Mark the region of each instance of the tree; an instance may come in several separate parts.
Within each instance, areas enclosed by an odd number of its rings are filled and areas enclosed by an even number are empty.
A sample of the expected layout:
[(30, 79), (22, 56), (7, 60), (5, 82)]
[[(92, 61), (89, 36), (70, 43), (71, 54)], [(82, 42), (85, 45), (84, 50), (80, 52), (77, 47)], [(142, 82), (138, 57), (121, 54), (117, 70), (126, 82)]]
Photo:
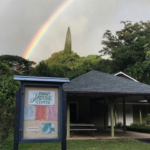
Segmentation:
[(30, 75), (35, 76), (51, 76), (52, 75), (49, 67), (47, 63), (43, 61), (39, 62), (39, 63), (31, 73)]
[(33, 68), (32, 65), (35, 65), (35, 62), (27, 60), (19, 56), (9, 55), (3, 55), (1, 56), (0, 57), (0, 62), (6, 63), (12, 70), (14, 74), (24, 75), (28, 75)]
[(114, 73), (111, 66), (112, 66), (112, 60), (108, 59), (102, 59), (96, 64), (95, 69), (96, 70), (107, 73)]
[(5, 64), (0, 62), (0, 143), (4, 141), (7, 137), (9, 133), (10, 129), (11, 129), (14, 122), (14, 118), (15, 104), (15, 98), (16, 92), (19, 88), (20, 87), (20, 83), (16, 81), (14, 81), (12, 74), (12, 72), (10, 68)]
[[(45, 59), (45, 63), (43, 62), (44, 67), (42, 67), (42, 64), (37, 65), (34, 71), (33, 70), (34, 74), (32, 75), (41, 75), (41, 73), (45, 76), (43, 73), (43, 71), (44, 70), (49, 70), (49, 74), (46, 74), (47, 76), (58, 77), (67, 77), (71, 79), (72, 79), (82, 74), (92, 70), (96, 68), (97, 64), (101, 59), (102, 58), (96, 55), (90, 55), (86, 57), (81, 57), (77, 54), (72, 51), (71, 50), (71, 36), (70, 29), (68, 26), (68, 30), (67, 32), (65, 45), (64, 50), (59, 52), (53, 53), (51, 57), (46, 60)], [(47, 69), (42, 69), (46, 67)], [(48, 72), (46, 71), (44, 71), (44, 72)]]
[(12, 71), (10, 70), (9, 66), (4, 63), (0, 62), (0, 82), (1, 80), (5, 75), (9, 76), (12, 75)]
[(71, 68), (73, 67), (73, 65), (75, 62), (80, 56), (77, 54), (73, 52), (71, 52), (71, 53), (66, 55), (64, 52), (65, 51), (62, 51), (52, 54), (52, 56), (46, 60), (44, 61), (50, 66), (54, 64), (62, 64)]
[(45, 61), (48, 65), (52, 73), (52, 76), (57, 77), (67, 77), (68, 70), (69, 71), (75, 70), (74, 69), (75, 65), (78, 58), (80, 58), (79, 55), (78, 55), (72, 51), (71, 52), (70, 54), (65, 54), (64, 51), (62, 51), (52, 54), (52, 56), (46, 60)]
[(132, 24), (130, 21), (122, 22), (120, 22), (124, 24), (124, 28), (121, 30), (116, 32), (115, 36), (108, 30), (105, 32), (103, 36), (106, 40), (103, 40), (102, 43), (104, 46), (102, 50), (100, 50), (100, 53), (104, 55), (108, 54), (112, 60), (111, 66), (113, 72), (122, 71), (126, 73), (136, 79), (142, 82), (149, 83), (150, 83), (149, 75), (150, 73), (150, 61), (146, 58), (147, 54), (147, 52), (144, 46), (149, 43), (150, 39), (150, 22), (142, 22)]
[(74, 66), (73, 70), (69, 71), (68, 70), (67, 77), (69, 77), (71, 79), (75, 78), (83, 74), (92, 70), (96, 70), (95, 69), (97, 70), (97, 66), (99, 62), (101, 62), (102, 59), (100, 59), (102, 58), (96, 55), (89, 55), (85, 57), (79, 57), (76, 61), (74, 65)]
[(67, 31), (65, 44), (64, 51), (65, 54), (70, 54), (71, 52), (71, 34), (69, 26)]
[(65, 64), (59, 63), (54, 63), (49, 66), (47, 62), (43, 61), (41, 61), (35, 68), (31, 73), (30, 75), (35, 76), (51, 77), (66, 77), (67, 71), (67, 69), (68, 71), (67, 66), (63, 65)]

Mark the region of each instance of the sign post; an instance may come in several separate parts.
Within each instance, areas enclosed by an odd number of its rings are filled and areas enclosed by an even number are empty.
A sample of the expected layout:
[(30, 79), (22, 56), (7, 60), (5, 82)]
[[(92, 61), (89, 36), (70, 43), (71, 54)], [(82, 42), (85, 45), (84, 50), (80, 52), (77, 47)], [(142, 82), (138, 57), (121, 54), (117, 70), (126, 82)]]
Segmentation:
[(18, 150), (18, 143), (39, 142), (61, 142), (62, 144), (62, 150), (66, 150), (66, 93), (64, 92), (62, 87), (63, 83), (69, 82), (69, 78), (54, 78), (42, 77), (20, 76), (14, 76), (14, 79), (17, 80), (21, 81), (21, 89), (17, 92), (16, 101), (15, 127), (14, 136), (14, 150)]

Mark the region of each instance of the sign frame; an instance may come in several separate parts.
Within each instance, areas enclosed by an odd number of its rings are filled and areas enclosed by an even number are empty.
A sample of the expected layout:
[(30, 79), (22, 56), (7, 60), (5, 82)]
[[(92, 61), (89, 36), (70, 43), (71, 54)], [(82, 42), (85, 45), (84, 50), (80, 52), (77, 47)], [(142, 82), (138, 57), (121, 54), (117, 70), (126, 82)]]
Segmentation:
[[(28, 143), (45, 142), (61, 142), (62, 140), (62, 113), (61, 113), (63, 108), (61, 107), (63, 107), (62, 102), (62, 84), (58, 83), (48, 83), (42, 82), (44, 83), (29, 82), (25, 81), (24, 83), (22, 80), (21, 85), (21, 93), (20, 110), (19, 127), (19, 143)], [(25, 88), (27, 87), (36, 87), (41, 88), (39, 87), (44, 88), (42, 87), (47, 88), (58, 88), (58, 119), (59, 117), (58, 122), (58, 138), (47, 138), (31, 139), (24, 139), (23, 137), (24, 121), (24, 111), (25, 95)]]

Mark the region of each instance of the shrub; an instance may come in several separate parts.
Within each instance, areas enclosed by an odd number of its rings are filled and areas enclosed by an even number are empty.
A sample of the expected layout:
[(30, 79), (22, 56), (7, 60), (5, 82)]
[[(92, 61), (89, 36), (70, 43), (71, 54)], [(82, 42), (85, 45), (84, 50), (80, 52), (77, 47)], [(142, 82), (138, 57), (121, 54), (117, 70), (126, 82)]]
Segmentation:
[(145, 119), (146, 124), (149, 125), (150, 125), (150, 114), (147, 114), (146, 118)]
[(14, 122), (15, 103), (15, 98), (16, 92), (19, 88), (20, 87), (20, 83), (16, 81), (14, 81), (13, 77), (10, 77), (4, 76), (0, 82), (0, 143), (2, 143), (7, 137), (9, 133), (10, 128), (11, 129)]
[(145, 133), (150, 133), (150, 127), (144, 126), (146, 125), (134, 124), (129, 125), (131, 126), (126, 126), (126, 129), (129, 131), (133, 131)]

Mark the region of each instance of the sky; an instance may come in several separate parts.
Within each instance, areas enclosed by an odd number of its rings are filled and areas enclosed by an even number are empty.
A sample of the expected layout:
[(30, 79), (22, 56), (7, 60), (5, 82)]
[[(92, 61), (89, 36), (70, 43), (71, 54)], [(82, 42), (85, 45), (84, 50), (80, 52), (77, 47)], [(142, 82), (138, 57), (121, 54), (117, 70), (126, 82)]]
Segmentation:
[[(99, 50), (103, 49), (102, 48), (101, 42), (103, 39), (103, 35), (106, 30), (110, 30), (114, 35), (117, 30), (123, 29), (123, 25), (119, 22), (128, 20), (133, 22), (146, 21), (150, 20), (150, 0), (74, 0), (68, 8), (64, 10), (61, 14), (52, 25), (48, 29), (36, 46), (33, 50), (32, 54), (26, 59), (37, 62), (47, 59), (54, 53), (64, 49), (65, 39), (68, 26), (70, 27), (72, 39), (72, 50), (81, 56), (85, 56), (93, 54), (99, 55)], [(0, 55), (17, 55), (23, 57), (25, 52), (33, 39), (42, 26), (52, 15), (66, 0), (1, 0), (0, 3)]]

